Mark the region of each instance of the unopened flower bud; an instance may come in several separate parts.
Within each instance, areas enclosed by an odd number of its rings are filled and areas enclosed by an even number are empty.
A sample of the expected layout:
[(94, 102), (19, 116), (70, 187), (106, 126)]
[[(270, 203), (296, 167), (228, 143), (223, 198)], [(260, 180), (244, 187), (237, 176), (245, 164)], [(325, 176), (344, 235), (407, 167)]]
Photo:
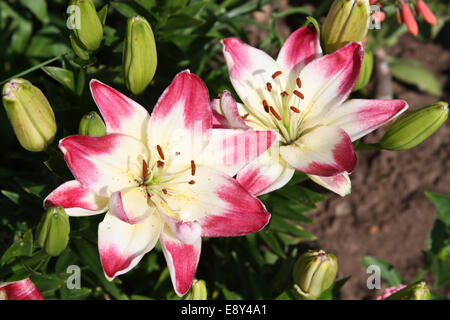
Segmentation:
[(430, 300), (431, 295), (428, 287), (425, 281), (421, 281), (410, 285), (403, 289), (398, 291), (386, 298), (386, 300)]
[(361, 67), (359, 76), (357, 81), (352, 91), (356, 91), (361, 89), (365, 87), (369, 82), (371, 78), (373, 69), (374, 57), (372, 52), (370, 51), (365, 51), (364, 56)]
[(58, 206), (54, 206), (47, 209), (47, 210), (42, 217), (36, 229), (37, 238), (37, 242), (42, 249), (48, 254), (52, 256), (58, 256), (66, 247), (68, 243), (70, 230), (69, 218), (62, 207)]
[(408, 4), (403, 1), (402, 0), (401, 9), (402, 21), (404, 22), (407, 27), (408, 30), (412, 35), (417, 36), (418, 32), (418, 26), (413, 14), (410, 9), (408, 5)]
[(436, 25), (437, 23), (436, 17), (423, 0), (418, 0), (417, 3), (416, 2), (418, 12), (423, 16), (426, 22), (432, 25)]
[(207, 292), (206, 285), (205, 281), (201, 280), (194, 280), (194, 281), (191, 287), (190, 291), (186, 297), (185, 300), (207, 300)]
[(157, 63), (157, 54), (154, 36), (150, 25), (146, 19), (140, 16), (136, 16), (128, 20), (127, 26), (126, 37), (124, 42), (123, 59), (123, 63), (125, 82), (126, 86), (132, 93), (137, 95), (142, 93), (150, 83), (153, 78), (156, 71)]
[(384, 149), (393, 150), (404, 150), (412, 148), (418, 145), (440, 128), (444, 123), (448, 117), (449, 114), (448, 103), (444, 102), (439, 102), (411, 112), (406, 113), (396, 120), (384, 135), (379, 143), (379, 146)]
[(71, 0), (69, 5), (75, 6), (79, 8), (79, 26), (75, 22), (72, 32), (74, 39), (77, 43), (80, 48), (90, 51), (94, 51), (99, 48), (103, 37), (103, 27), (92, 0)]
[(325, 53), (331, 53), (343, 47), (348, 43), (353, 41), (358, 42), (362, 41), (366, 35), (368, 30), (370, 13), (370, 5), (368, 0), (335, 0), (330, 9), (322, 27), (321, 34), (321, 42)]
[(336, 276), (338, 267), (336, 256), (321, 250), (316, 250), (314, 251), (309, 251), (300, 256), (294, 266), (293, 274), (295, 291), (300, 299), (314, 300), (318, 298), (320, 294), (332, 285)]
[(45, 150), (49, 144), (53, 142), (57, 128), (54, 113), (48, 101), (40, 89), (34, 86), (28, 80), (18, 78), (10, 81), (4, 85), (2, 93), (3, 97), (2, 100), (8, 116), (14, 130), (15, 134), (23, 148), (29, 151), (37, 152)]
[(106, 135), (106, 128), (104, 123), (100, 116), (94, 111), (92, 111), (81, 119), (79, 126), (79, 134), (81, 135), (85, 135), (95, 137), (101, 137)]

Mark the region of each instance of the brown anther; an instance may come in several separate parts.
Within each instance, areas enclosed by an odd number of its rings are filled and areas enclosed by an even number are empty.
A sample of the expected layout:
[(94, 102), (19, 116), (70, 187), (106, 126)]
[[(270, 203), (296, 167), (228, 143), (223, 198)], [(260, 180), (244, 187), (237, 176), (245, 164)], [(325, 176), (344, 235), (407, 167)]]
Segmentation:
[(162, 189), (162, 191), (166, 196), (167, 194), (168, 193), (166, 189)]
[(263, 100), (262, 102), (264, 107), (268, 106), (268, 104), (266, 100)]
[(166, 159), (164, 158), (164, 154), (160, 145), (157, 145), (157, 150), (159, 155), (162, 160)]
[(282, 119), (272, 106), (270, 106), (270, 110), (277, 120), (282, 120)]
[(191, 160), (191, 175), (194, 176), (196, 171), (196, 166), (194, 160)]
[(293, 92), (295, 95), (301, 99), (304, 99), (304, 95), (300, 92), (296, 90), (293, 91)]
[(283, 71), (276, 71), (276, 72), (272, 74), (272, 78), (274, 79), (283, 73), (281, 72)]
[(192, 185), (193, 184), (195, 184), (195, 181), (194, 180), (190, 180), (188, 183)]
[(165, 161), (158, 160), (157, 163), (157, 167), (159, 168), (163, 168), (165, 163), (163, 162)]
[(300, 110), (293, 106), (290, 106), (290, 108), (293, 112), (298, 113), (300, 113)]
[(147, 163), (144, 159), (143, 162), (143, 166), (142, 175), (144, 179), (145, 179), (147, 175), (148, 167)]
[(248, 113), (244, 115), (243, 114), (242, 119), (246, 119), (249, 115)]
[(267, 82), (266, 87), (267, 85), (267, 89), (270, 93), (272, 89), (272, 84), (269, 82)]
[(281, 92), (281, 96), (284, 97), (285, 97), (289, 95), (286, 91), (282, 91), (284, 92)]
[(296, 80), (297, 87), (300, 88), (301, 88), (302, 84), (301, 80), (302, 79), (298, 78)]

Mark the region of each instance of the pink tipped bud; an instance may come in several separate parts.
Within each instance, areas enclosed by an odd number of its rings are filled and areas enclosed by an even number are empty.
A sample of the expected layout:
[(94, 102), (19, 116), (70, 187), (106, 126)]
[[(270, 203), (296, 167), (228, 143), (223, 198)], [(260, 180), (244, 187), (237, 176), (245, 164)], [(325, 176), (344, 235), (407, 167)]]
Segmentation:
[(418, 0), (417, 3), (417, 9), (419, 12), (424, 18), (426, 22), (432, 25), (438, 24), (435, 16), (423, 0)]
[(407, 27), (409, 32), (415, 36), (417, 36), (418, 32), (418, 26), (416, 21), (410, 9), (406, 3), (402, 1), (402, 18), (405, 23)]

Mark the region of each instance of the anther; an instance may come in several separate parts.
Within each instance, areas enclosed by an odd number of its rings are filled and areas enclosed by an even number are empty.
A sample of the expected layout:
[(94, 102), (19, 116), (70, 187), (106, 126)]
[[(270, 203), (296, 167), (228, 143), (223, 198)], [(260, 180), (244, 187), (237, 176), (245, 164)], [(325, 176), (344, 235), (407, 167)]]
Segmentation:
[(300, 110), (293, 106), (290, 106), (290, 108), (293, 112), (298, 113), (300, 113)]
[(192, 185), (193, 184), (195, 184), (195, 181), (194, 180), (190, 180), (188, 183)]
[(191, 160), (191, 175), (194, 176), (196, 171), (196, 166), (194, 160)]
[(274, 79), (283, 73), (281, 72), (283, 71), (276, 71), (276, 72), (272, 74), (272, 78)]
[(242, 119), (246, 119), (249, 115), (248, 113), (246, 114), (240, 117), (242, 117)]
[(281, 92), (281, 96), (284, 97), (285, 97), (289, 95), (286, 91), (282, 91), (284, 92)]
[(157, 163), (157, 167), (159, 168), (163, 168), (165, 163), (163, 162), (165, 161), (158, 160)]
[(157, 150), (159, 155), (162, 160), (166, 159), (164, 158), (164, 154), (160, 145), (157, 145)]
[(295, 95), (301, 99), (304, 99), (304, 95), (300, 92), (296, 90), (293, 91), (293, 92)]
[(162, 189), (162, 191), (166, 196), (167, 194), (168, 193), (166, 189)]
[(282, 119), (272, 106), (270, 106), (270, 110), (277, 120), (282, 120)]
[(145, 179), (147, 175), (148, 167), (147, 163), (144, 159), (143, 162), (143, 168), (142, 175), (144, 179)]
[(301, 79), (299, 77), (296, 79), (296, 83), (299, 89), (300, 87), (301, 89), (302, 84)]
[(272, 89), (272, 84), (269, 82), (267, 82), (266, 87), (267, 85), (267, 89), (270, 93)]

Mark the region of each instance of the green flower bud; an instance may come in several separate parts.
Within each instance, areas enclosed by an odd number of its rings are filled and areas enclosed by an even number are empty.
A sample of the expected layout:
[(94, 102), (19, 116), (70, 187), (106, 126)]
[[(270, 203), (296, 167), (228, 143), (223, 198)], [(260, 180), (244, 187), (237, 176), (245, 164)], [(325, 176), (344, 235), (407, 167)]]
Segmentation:
[(45, 150), (49, 144), (53, 142), (57, 129), (54, 113), (48, 101), (40, 89), (34, 86), (28, 80), (18, 78), (12, 80), (4, 85), (2, 93), (3, 97), (3, 104), (6, 110), (8, 118), (11, 123), (15, 133), (22, 147), (29, 151), (36, 152)]
[(294, 266), (293, 274), (294, 282), (294, 289), (299, 299), (313, 300), (317, 299), (318, 296), (332, 285), (337, 273), (338, 266), (336, 256), (328, 253), (322, 250), (310, 250), (299, 257)]
[(357, 81), (352, 91), (356, 91), (364, 88), (369, 82), (372, 74), (373, 68), (374, 57), (372, 52), (370, 51), (365, 51), (364, 56), (361, 67), (359, 76)]
[(69, 36), (72, 47), (73, 50), (78, 57), (83, 60), (89, 60), (89, 52), (84, 49), (81, 47), (79, 45), (72, 35)]
[(386, 300), (430, 300), (431, 294), (429, 289), (425, 281), (421, 281), (410, 285), (403, 289), (393, 294), (386, 298)]
[[(93, 51), (97, 50), (100, 46), (103, 36), (103, 27), (92, 0), (71, 0), (70, 3), (71, 6), (76, 6), (80, 9), (73, 14), (75, 15), (79, 13), (79, 18), (75, 17), (75, 23), (73, 23), (74, 27), (72, 31), (73, 36), (79, 47), (89, 51)], [(79, 22), (79, 25), (76, 23)]]
[(201, 280), (197, 280), (195, 278), (194, 281), (191, 287), (190, 291), (186, 297), (185, 300), (207, 300), (207, 290), (205, 281)]
[(101, 117), (94, 111), (92, 111), (81, 119), (79, 126), (79, 134), (81, 135), (85, 135), (95, 137), (101, 137), (106, 135), (106, 127)]
[(341, 48), (350, 42), (354, 41), (358, 42), (363, 40), (367, 33), (369, 24), (370, 10), (369, 0), (335, 0), (330, 9), (322, 27), (321, 36), (322, 47), (325, 53), (331, 53)]
[(379, 146), (384, 149), (393, 150), (404, 150), (412, 148), (416, 146), (430, 136), (442, 126), (447, 119), (449, 114), (448, 103), (444, 102), (438, 102), (436, 103), (405, 114), (396, 120), (384, 135), (379, 143)]
[(58, 256), (67, 246), (69, 239), (70, 227), (69, 218), (61, 206), (57, 206), (48, 208), (42, 217), (36, 229), (37, 238), (37, 242), (42, 249), (49, 255), (54, 256)]
[(133, 94), (137, 95), (142, 93), (150, 83), (154, 76), (157, 65), (157, 54), (154, 36), (150, 25), (143, 17), (138, 16), (128, 19), (126, 37), (124, 42), (123, 59), (123, 63), (125, 82), (126, 86)]

